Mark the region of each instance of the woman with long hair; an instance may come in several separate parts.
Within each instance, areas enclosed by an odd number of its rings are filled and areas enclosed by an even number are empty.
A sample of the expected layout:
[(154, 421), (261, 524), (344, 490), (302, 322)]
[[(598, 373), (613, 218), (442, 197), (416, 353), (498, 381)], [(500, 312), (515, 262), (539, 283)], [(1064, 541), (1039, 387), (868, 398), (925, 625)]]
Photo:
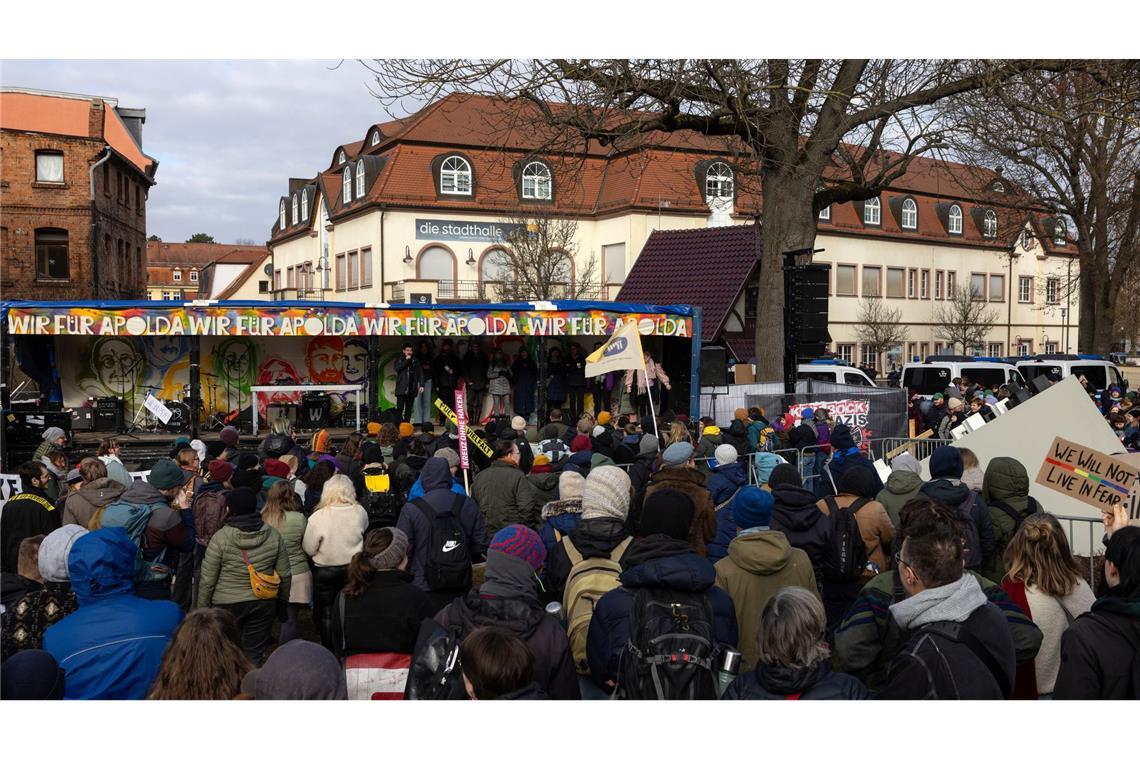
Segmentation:
[(324, 484), (336, 474), (335, 466), (327, 460), (320, 460), (310, 470), (304, 481), (306, 486), (306, 490), (303, 502), (303, 510), (306, 516), (310, 515), (321, 498)]
[(1032, 620), (1042, 632), (1042, 643), (1034, 661), (1018, 667), (1013, 698), (1045, 698), (1053, 693), (1059, 668), (1062, 635), (1077, 617), (1090, 610), (1096, 598), (1084, 578), (1081, 566), (1073, 556), (1064, 530), (1055, 517), (1048, 513), (1037, 513), (1026, 517), (1006, 548), (1003, 558), (1008, 572), (1001, 586), (1010, 597)]
[(307, 523), (305, 516), (297, 510), (297, 504), (291, 484), (287, 481), (278, 481), (269, 490), (261, 515), (264, 522), (278, 531), (284, 540), (289, 559), (292, 576), (287, 616), (281, 627), (279, 643), (283, 644), (297, 637), (297, 623), (300, 610), (308, 606), (312, 598), (312, 575), (302, 543)]
[(153, 700), (231, 700), (239, 695), (243, 677), (255, 667), (242, 650), (237, 622), (228, 611), (216, 608), (205, 608), (192, 611), (175, 630), (162, 659), (159, 671), (147, 698)]
[(338, 612), (333, 618), (334, 652), (343, 657), (367, 653), (412, 653), (421, 622), (435, 613), (436, 607), (425, 592), (413, 584), (413, 575), (407, 571), (409, 542), (406, 534), (398, 528), (380, 528), (367, 532), (360, 551), (353, 556), (348, 568), (344, 597), (343, 620)]
[(660, 450), (663, 451), (670, 445), (677, 442), (686, 442), (693, 443), (692, 437), (688, 428), (684, 422), (673, 420), (667, 429), (663, 431), (663, 437), (660, 443)]
[(313, 560), (314, 613), (323, 645), (332, 650), (332, 614), (336, 597), (346, 583), (349, 562), (362, 548), (363, 536), (368, 524), (367, 513), (356, 500), (356, 490), (348, 477), (339, 474), (331, 477), (324, 485), (320, 501), (308, 521), (302, 543), (303, 550)]

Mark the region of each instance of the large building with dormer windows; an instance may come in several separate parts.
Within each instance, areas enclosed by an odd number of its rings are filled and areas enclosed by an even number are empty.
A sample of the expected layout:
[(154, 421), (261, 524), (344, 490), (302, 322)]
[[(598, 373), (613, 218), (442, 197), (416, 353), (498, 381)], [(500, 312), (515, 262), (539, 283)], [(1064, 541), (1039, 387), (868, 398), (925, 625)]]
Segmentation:
[[(482, 96), (451, 95), (406, 118), (368, 126), (361, 140), (334, 147), (328, 165), (311, 178), (292, 179), (278, 203), (269, 242), (271, 265), (259, 288), (272, 298), (401, 303), (497, 300), (496, 284), (504, 278), (493, 256), (512, 223), (529, 215), (571, 217), (577, 222), (574, 250), (566, 252), (565, 281), (579, 297), (613, 300), (653, 231), (684, 230), (753, 222), (762, 202), (754, 183), (733, 175), (733, 157), (722, 141), (686, 134), (646, 135), (633, 142), (608, 145), (576, 143), (539, 127), (520, 110), (531, 106)], [(834, 206), (820, 213), (817, 261), (832, 263), (831, 332), (836, 353), (857, 363), (863, 359), (855, 325), (859, 297), (885, 298), (900, 308), (911, 338), (897, 353), (899, 361), (944, 350), (934, 336), (934, 309), (955, 287), (968, 285), (1001, 316), (981, 353), (1004, 355), (1076, 347), (1075, 250), (1061, 222), (1033, 212), (1031, 203), (993, 171), (919, 157), (879, 198)], [(749, 282), (725, 284), (736, 289), (735, 307), (725, 317), (732, 332), (747, 333), (755, 317)], [(746, 344), (733, 342), (739, 361), (750, 361)], [(579, 273), (594, 271), (588, 283)]]

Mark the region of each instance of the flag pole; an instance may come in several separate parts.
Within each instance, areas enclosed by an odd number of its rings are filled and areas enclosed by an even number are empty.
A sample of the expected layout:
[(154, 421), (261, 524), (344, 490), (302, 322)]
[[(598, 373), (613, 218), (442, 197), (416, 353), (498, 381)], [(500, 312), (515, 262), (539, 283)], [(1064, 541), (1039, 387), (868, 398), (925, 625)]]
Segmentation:
[[(656, 408), (654, 403), (647, 366), (644, 352), (642, 352), (643, 373), (646, 379), (646, 390), (649, 400), (653, 422), (654, 434), (660, 441), (660, 437), (658, 429)], [(634, 380), (636, 383), (636, 376)]]

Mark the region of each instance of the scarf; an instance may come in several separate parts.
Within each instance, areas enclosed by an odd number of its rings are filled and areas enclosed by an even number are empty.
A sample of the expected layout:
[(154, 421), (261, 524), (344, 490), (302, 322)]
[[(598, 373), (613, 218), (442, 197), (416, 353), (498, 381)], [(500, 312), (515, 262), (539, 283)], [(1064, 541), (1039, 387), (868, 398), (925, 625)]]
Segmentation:
[(918, 629), (931, 623), (943, 621), (963, 622), (977, 609), (988, 601), (977, 580), (971, 573), (965, 572), (959, 580), (943, 586), (927, 589), (913, 596), (889, 606), (891, 614), (900, 627), (906, 630)]

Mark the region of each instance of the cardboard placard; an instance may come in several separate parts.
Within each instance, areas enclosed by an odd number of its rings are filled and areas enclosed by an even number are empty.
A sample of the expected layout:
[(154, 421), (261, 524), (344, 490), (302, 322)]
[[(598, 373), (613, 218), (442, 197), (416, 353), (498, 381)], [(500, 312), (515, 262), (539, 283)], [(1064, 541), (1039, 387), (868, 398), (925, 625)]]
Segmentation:
[(1129, 498), (1140, 477), (1140, 469), (1122, 459), (1056, 436), (1050, 446), (1036, 478), (1037, 484), (1107, 512), (1111, 512), (1116, 505)]
[(143, 404), (153, 415), (159, 419), (162, 424), (167, 424), (174, 413), (163, 404), (164, 403), (149, 393), (148, 393)]

